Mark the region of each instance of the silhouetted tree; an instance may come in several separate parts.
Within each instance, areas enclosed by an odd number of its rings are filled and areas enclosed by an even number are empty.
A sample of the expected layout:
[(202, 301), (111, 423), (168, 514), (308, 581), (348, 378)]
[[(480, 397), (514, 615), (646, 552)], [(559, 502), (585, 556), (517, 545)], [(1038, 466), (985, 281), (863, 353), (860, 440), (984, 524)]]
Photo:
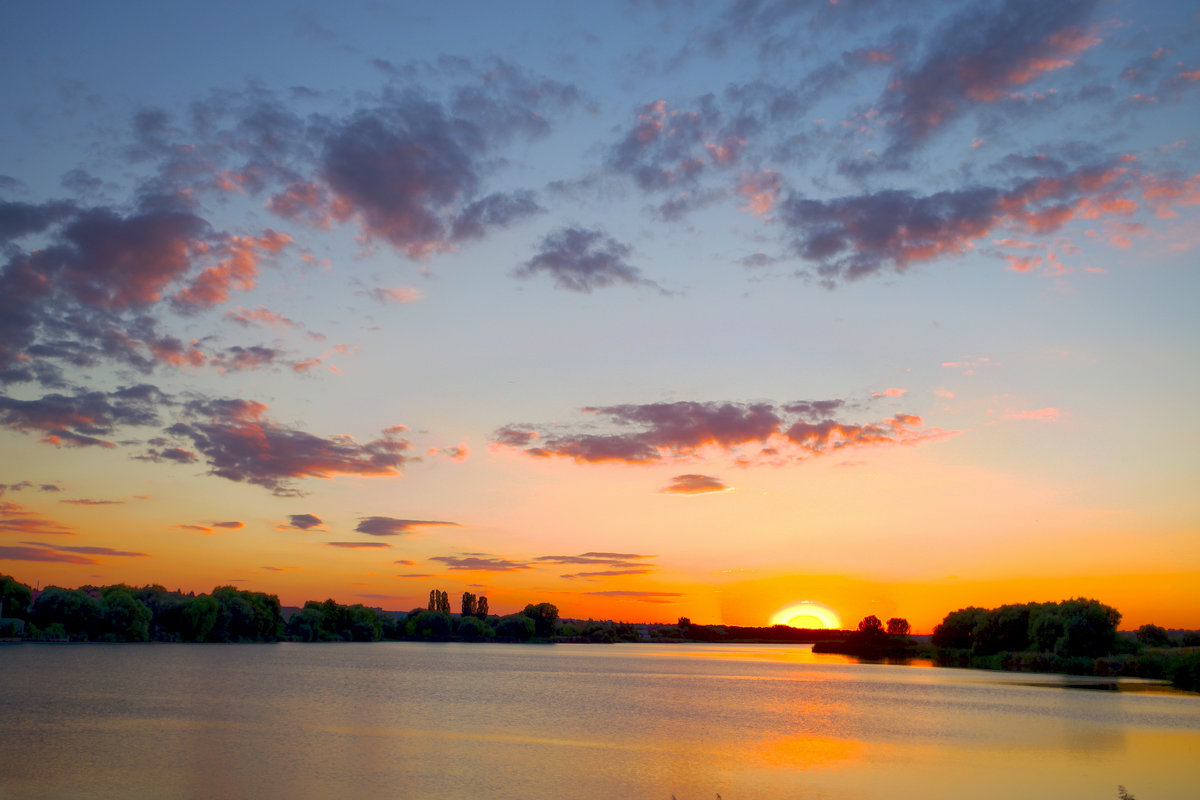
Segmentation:
[(482, 620), (486, 620), (488, 616), (488, 598), (485, 596), (479, 596), (476, 601), (476, 617)]
[(200, 595), (188, 599), (184, 601), (181, 612), (181, 624), (179, 630), (182, 641), (199, 642), (208, 640), (209, 635), (216, 624), (220, 607), (217, 601), (210, 595)]
[(495, 626), (495, 633), (498, 638), (520, 641), (528, 641), (535, 634), (535, 623), (533, 619), (523, 613), (500, 617)]
[(7, 575), (0, 574), (0, 618), (9, 618), (27, 620), (29, 615), (29, 607), (32, 601), (32, 591), (30, 587)]
[(967, 649), (971, 648), (974, 637), (975, 626), (982, 616), (988, 613), (985, 609), (974, 607), (969, 607), (948, 613), (943, 621), (935, 626), (932, 637), (932, 643), (938, 647), (956, 649)]
[(1145, 645), (1153, 647), (1165, 647), (1170, 646), (1171, 642), (1168, 632), (1162, 627), (1152, 624), (1146, 624), (1139, 627), (1136, 633), (1136, 637), (1139, 642)]
[(472, 615), (465, 615), (460, 617), (456, 633), (459, 638), (468, 641), (482, 641), (494, 638), (495, 633), (491, 626), (484, 621)]
[(559, 614), (557, 607), (552, 604), (543, 602), (536, 605), (531, 604), (526, 606), (522, 613), (534, 621), (536, 636), (544, 638), (552, 636)]
[(448, 639), (452, 629), (452, 620), (448, 613), (437, 610), (424, 610), (417, 613), (407, 624), (409, 635), (422, 639), (441, 640)]
[(231, 585), (214, 588), (211, 596), (218, 606), (215, 623), (206, 637), (206, 641), (226, 642), (253, 641), (276, 641), (282, 631), (282, 614), (278, 596), (256, 592), (239, 590)]
[(68, 589), (51, 586), (44, 590), (32, 604), (29, 621), (40, 628), (47, 629), (56, 624), (60, 625), (64, 634), (71, 639), (84, 640), (98, 640), (104, 633), (104, 607), (102, 601), (82, 589)]
[(474, 594), (469, 592), (463, 592), (461, 600), (461, 617), (474, 616), (476, 607), (476, 598)]
[(883, 624), (876, 615), (869, 615), (861, 620), (857, 627), (857, 631), (861, 633), (883, 633)]
[(900, 636), (908, 636), (911, 631), (911, 627), (907, 619), (894, 617), (887, 620), (886, 631), (889, 635)]
[(932, 644), (942, 648), (970, 649), (973, 655), (991, 655), (1002, 652), (1038, 651), (1052, 653), (1061, 657), (1095, 657), (1111, 653), (1116, 643), (1116, 627), (1122, 615), (1115, 609), (1092, 599), (1077, 598), (1055, 603), (1008, 604), (992, 610), (972, 607), (951, 612), (933, 631)]
[(130, 590), (124, 585), (107, 586), (100, 592), (104, 608), (106, 635), (118, 641), (147, 641), (149, 637), (149, 626), (152, 616), (150, 609), (134, 597)]

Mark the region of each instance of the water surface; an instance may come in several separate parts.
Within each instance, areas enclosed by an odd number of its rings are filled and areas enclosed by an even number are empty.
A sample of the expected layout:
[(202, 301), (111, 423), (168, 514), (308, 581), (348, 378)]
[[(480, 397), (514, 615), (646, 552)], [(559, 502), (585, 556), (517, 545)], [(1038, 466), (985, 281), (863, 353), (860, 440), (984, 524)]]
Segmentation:
[(269, 645), (13, 645), (0, 648), (0, 798), (365, 798), (714, 798), (826, 798), (832, 800), (915, 797), (1112, 799), (1121, 783), (1142, 800), (1196, 797), (1200, 773), (1200, 696), (1140, 691), (1144, 683), (1123, 681), (1116, 692), (1068, 688), (1077, 678), (865, 664), (838, 656), (813, 655), (807, 646), (685, 645), (284, 644)]

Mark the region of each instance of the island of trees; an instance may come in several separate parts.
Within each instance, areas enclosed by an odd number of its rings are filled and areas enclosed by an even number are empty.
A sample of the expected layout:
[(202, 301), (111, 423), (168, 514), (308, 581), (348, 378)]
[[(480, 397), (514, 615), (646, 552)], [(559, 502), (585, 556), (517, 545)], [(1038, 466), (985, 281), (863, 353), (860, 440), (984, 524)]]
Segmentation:
[(309, 601), (299, 608), (283, 609), (277, 596), (223, 585), (206, 594), (168, 590), (160, 585), (52, 587), (37, 591), (7, 575), (0, 575), (0, 640), (63, 642), (369, 642), (382, 640), (611, 643), (620, 641), (813, 643), (814, 651), (845, 653), (867, 659), (929, 658), (944, 666), (1170, 679), (1177, 687), (1200, 692), (1200, 632), (1172, 633), (1154, 624), (1144, 625), (1132, 636), (1116, 631), (1122, 615), (1116, 609), (1091, 599), (1005, 605), (992, 609), (971, 607), (949, 612), (925, 643), (913, 638), (908, 620), (898, 617), (883, 621), (872, 615), (863, 619), (854, 631), (799, 629), (783, 625), (764, 627), (699, 625), (682, 616), (676, 624), (637, 624), (609, 621), (560, 619), (558, 607), (547, 602), (526, 605), (522, 611), (506, 615), (491, 614), (487, 597), (464, 591), (454, 614), (448, 593), (431, 589), (426, 607), (404, 612), (389, 612), (359, 604)]
[(1118, 633), (1121, 612), (1094, 599), (1076, 598), (1058, 602), (1009, 604), (994, 608), (969, 607), (950, 612), (934, 629), (928, 644), (920, 644), (909, 636), (908, 623), (902, 619), (890, 619), (885, 627), (874, 615), (861, 620), (856, 630), (833, 642), (814, 644), (814, 651), (843, 653), (874, 659), (925, 657), (942, 666), (1033, 672), (1054, 672), (1090, 676), (1168, 679), (1178, 687), (1200, 692), (1200, 632), (1190, 631), (1174, 636), (1158, 625), (1144, 624), (1131, 636)]

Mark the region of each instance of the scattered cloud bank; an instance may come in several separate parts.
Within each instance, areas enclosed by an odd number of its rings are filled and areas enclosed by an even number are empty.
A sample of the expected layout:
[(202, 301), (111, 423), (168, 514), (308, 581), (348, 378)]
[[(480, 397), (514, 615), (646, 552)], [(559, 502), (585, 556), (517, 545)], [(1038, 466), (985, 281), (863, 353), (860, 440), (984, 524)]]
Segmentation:
[(802, 459), (850, 448), (907, 445), (948, 435), (948, 431), (927, 427), (919, 416), (900, 413), (876, 422), (852, 423), (837, 417), (851, 408), (844, 399), (779, 404), (687, 401), (585, 408), (581, 410), (599, 419), (608, 432), (594, 432), (596, 425), (558, 426), (506, 425), (492, 435), (498, 445), (520, 449), (532, 457), (567, 457), (581, 463), (616, 462), (635, 464), (657, 463), (665, 459), (693, 457), (712, 450), (747, 461), (760, 457)]

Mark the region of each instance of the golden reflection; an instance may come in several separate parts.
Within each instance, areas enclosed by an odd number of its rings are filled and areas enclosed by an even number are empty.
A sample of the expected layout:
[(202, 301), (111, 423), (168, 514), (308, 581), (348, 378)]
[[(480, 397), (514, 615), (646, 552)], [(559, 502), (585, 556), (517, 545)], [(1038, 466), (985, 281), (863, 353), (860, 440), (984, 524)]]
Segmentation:
[(770, 740), (760, 743), (749, 752), (752, 761), (777, 769), (798, 770), (842, 768), (861, 761), (865, 744), (859, 741), (824, 737), (799, 737)]
[(723, 645), (706, 645), (701, 648), (684, 645), (666, 645), (652, 652), (653, 645), (643, 646), (639, 649), (639, 654), (707, 660), (764, 662), (819, 665), (824, 666), (857, 664), (860, 660), (853, 656), (828, 653), (814, 653), (811, 644), (781, 645), (745, 644)]

